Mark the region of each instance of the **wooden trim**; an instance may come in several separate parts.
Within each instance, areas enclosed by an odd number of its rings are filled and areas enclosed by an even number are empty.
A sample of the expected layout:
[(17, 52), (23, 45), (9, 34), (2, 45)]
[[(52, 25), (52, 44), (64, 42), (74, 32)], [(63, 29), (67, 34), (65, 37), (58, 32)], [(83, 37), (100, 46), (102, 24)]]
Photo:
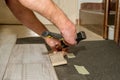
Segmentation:
[(110, 0), (105, 0), (104, 7), (105, 5), (104, 14), (104, 18), (103, 31), (103, 37), (104, 39), (108, 39), (108, 22), (109, 10)]
[(120, 8), (119, 4), (119, 0), (116, 0), (116, 10), (115, 23), (115, 34), (114, 37), (115, 35), (114, 40), (118, 45), (120, 41), (120, 13), (119, 6)]

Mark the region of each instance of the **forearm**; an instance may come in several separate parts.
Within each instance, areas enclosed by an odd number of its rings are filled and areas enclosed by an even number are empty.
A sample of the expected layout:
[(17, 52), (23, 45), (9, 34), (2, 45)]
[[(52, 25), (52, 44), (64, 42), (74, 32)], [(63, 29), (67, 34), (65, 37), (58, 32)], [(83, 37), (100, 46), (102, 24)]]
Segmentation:
[(41, 35), (42, 32), (47, 30), (43, 24), (38, 20), (32, 11), (20, 4), (21, 3), (17, 0), (6, 0), (6, 3), (12, 12), (21, 23), (31, 29), (38, 34)]
[(72, 26), (70, 27), (75, 26), (73, 24), (67, 17), (60, 8), (57, 7), (55, 3), (54, 5), (54, 1), (53, 3), (52, 0), (25, 0), (27, 1), (23, 0), (19, 0), (22, 4), (30, 9), (31, 9), (39, 13), (45, 17), (57, 26), (60, 30), (61, 31), (66, 27), (70, 26), (68, 27)]
[(68, 18), (60, 8), (51, 1), (53, 0), (19, 0), (21, 3), (22, 4), (28, 8), (35, 11), (39, 13), (43, 16), (45, 17), (58, 27), (58, 28), (60, 31), (65, 40), (66, 41), (68, 41), (66, 42), (70, 44), (74, 44), (76, 43), (75, 38), (76, 40), (76, 31), (75, 26)]
[[(49, 3), (42, 6), (46, 6), (42, 9), (43, 8), (38, 8), (38, 12), (40, 12), (40, 14), (41, 14), (48, 19), (57, 26), (60, 30), (60, 31), (65, 27), (67, 26), (70, 21), (67, 17), (59, 7), (56, 7), (58, 6), (51, 1), (49, 1)], [(37, 10), (36, 9), (36, 11), (37, 11)]]

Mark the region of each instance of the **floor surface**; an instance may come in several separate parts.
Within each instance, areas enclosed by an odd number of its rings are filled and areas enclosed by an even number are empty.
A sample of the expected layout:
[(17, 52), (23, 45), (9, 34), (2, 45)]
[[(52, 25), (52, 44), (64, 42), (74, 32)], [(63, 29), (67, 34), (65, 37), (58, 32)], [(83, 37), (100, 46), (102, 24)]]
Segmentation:
[(0, 80), (58, 80), (58, 78), (56, 74), (55, 70), (52, 65), (50, 59), (48, 55), (48, 51), (44, 43), (38, 44), (16, 44), (16, 42), (17, 38), (15, 34), (8, 31), (4, 32), (0, 32)]
[[(120, 47), (116, 45), (117, 44), (113, 41), (105, 40), (103, 41), (84, 41), (79, 43), (79, 45), (75, 46), (70, 48), (69, 50), (75, 54), (76, 58), (70, 59), (66, 57), (66, 58), (68, 62), (68, 64), (67, 65), (55, 67), (55, 69), (57, 73), (59, 79), (62, 80), (119, 80), (120, 78), (120, 61), (119, 63), (120, 59)], [(90, 74), (89, 75), (85, 75), (79, 74), (78, 73), (74, 67), (74, 65), (83, 66), (85, 67)]]
[[(59, 79), (60, 80), (119, 80), (120, 78), (120, 62), (119, 64), (120, 58), (120, 51), (119, 46), (117, 46), (115, 42), (111, 40), (99, 40), (95, 41), (81, 41), (78, 45), (70, 47), (69, 50), (70, 53), (75, 53), (73, 54), (77, 57), (71, 59), (71, 58), (64, 57), (67, 59), (68, 63), (69, 64), (65, 65), (55, 67), (55, 70)], [(29, 38), (21, 38), (17, 40), (17, 44), (41, 44), (45, 42), (39, 37), (31, 37)], [(83, 66), (85, 67), (90, 74), (88, 75), (83, 75), (78, 73), (74, 66), (74, 65)], [(42, 42), (39, 42), (40, 41)], [(49, 51), (49, 48), (48, 49)]]
[[(49, 49), (48, 45), (46, 50), (45, 45), (42, 45), (45, 43), (43, 39), (40, 38), (37, 34), (26, 27), (21, 25), (0, 25), (0, 66), (0, 80), (57, 80), (57, 78), (58, 75), (59, 80), (74, 80), (72, 79), (76, 77), (76, 80), (87, 80), (86, 76), (85, 79), (80, 78), (81, 75), (75, 74), (74, 75), (75, 70), (71, 69), (72, 66), (67, 67), (63, 66), (63, 69), (61, 68), (62, 66), (54, 68), (56, 69), (56, 72), (56, 73), (55, 72), (53, 67), (51, 66), (50, 62), (47, 57), (45, 57), (47, 52), (47, 48), (49, 51)], [(87, 39), (83, 41), (103, 41), (102, 37), (80, 26), (77, 26), (77, 32), (81, 31), (85, 31), (87, 36)], [(47, 27), (50, 31), (54, 32), (59, 33), (59, 31), (55, 26), (51, 25), (47, 25)], [(18, 38), (17, 40), (17, 44), (15, 44), (15, 40), (10, 38), (15, 38), (9, 36), (9, 32), (15, 35), (18, 35), (14, 37)], [(78, 49), (78, 51), (82, 49), (86, 48), (86, 46), (84, 47), (76, 48), (76, 47), (71, 50), (75, 50)], [(34, 43), (34, 44), (31, 42), (32, 40)], [(69, 73), (69, 69), (70, 69), (70, 73)], [(11, 40), (12, 42), (8, 41)], [(56, 74), (57, 72), (57, 76), (56, 77)], [(3, 34), (1, 34), (1, 33), (5, 33)], [(12, 45), (14, 44), (15, 46)], [(91, 80), (93, 79), (88, 79)], [(9, 44), (9, 48), (8, 46)], [(90, 48), (89, 50), (91, 50)], [(81, 57), (80, 59), (82, 59)], [(84, 64), (83, 66), (85, 66)], [(73, 75), (71, 76), (69, 75)], [(83, 75), (82, 77), (84, 77)], [(71, 79), (69, 78), (71, 77)], [(5, 37), (6, 36), (8, 37)], [(35, 41), (36, 40), (38, 41)], [(28, 43), (25, 43), (26, 42)], [(69, 66), (69, 63), (68, 64)]]
[(12, 52), (10, 56), (9, 62), (5, 73), (4, 76), (3, 80), (58, 80), (56, 73), (53, 67), (50, 62), (48, 54), (45, 54), (48, 52), (44, 44), (20, 44), (22, 45), (18, 44), (20, 45), (15, 45), (13, 48)]

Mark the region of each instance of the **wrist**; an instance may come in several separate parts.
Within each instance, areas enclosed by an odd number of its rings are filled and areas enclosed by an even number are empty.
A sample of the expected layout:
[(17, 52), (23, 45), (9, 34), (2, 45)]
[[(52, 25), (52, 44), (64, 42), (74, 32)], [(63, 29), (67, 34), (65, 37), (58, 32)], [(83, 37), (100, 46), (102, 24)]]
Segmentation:
[(75, 26), (72, 22), (68, 21), (63, 25), (62, 26), (61, 28), (60, 26), (60, 30), (63, 35), (66, 31), (66, 30), (75, 31), (75, 29), (76, 31)]

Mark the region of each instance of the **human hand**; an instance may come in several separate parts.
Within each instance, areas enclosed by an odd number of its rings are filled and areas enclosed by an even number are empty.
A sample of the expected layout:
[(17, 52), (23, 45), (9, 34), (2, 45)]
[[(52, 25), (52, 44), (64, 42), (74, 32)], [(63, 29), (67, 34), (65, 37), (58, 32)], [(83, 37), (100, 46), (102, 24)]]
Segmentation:
[(46, 42), (52, 50), (53, 53), (55, 53), (59, 51), (64, 55), (62, 56), (65, 56), (67, 52), (68, 49), (66, 48), (62, 48), (60, 41), (54, 38), (51, 38), (47, 37), (45, 38), (44, 38)]
[(49, 46), (52, 50), (53, 51), (58, 51), (62, 50), (62, 47), (60, 41), (54, 38), (45, 37), (45, 39), (44, 37), (45, 41)]
[(76, 35), (77, 37), (76, 33), (76, 29), (74, 25), (75, 24), (71, 24), (71, 25), (64, 27), (61, 31), (61, 33), (64, 38), (65, 42), (69, 45), (75, 45), (76, 43)]

